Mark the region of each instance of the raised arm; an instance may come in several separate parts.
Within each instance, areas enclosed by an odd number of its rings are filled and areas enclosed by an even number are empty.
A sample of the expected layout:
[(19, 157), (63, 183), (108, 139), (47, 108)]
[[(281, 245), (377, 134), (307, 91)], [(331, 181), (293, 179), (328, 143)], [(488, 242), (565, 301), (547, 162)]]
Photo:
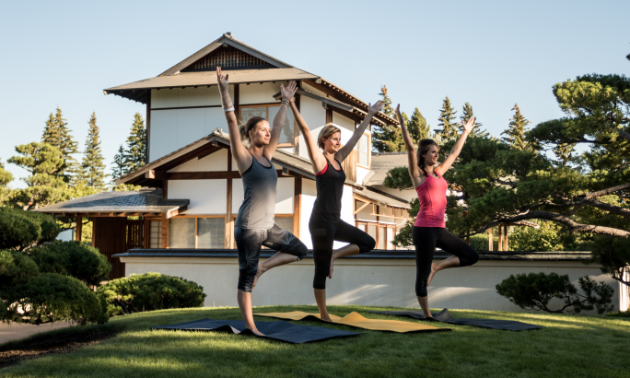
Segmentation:
[(462, 123), (464, 130), (459, 138), (451, 150), (444, 162), (434, 168), (434, 171), (437, 171), (442, 176), (453, 164), (460, 153), (465, 143), (467, 137), (474, 127), (475, 123), (475, 117), (471, 117), (465, 125), (462, 120)]
[(264, 147), (263, 154), (269, 159), (271, 159), (277, 146), (286, 119), (286, 115), (289, 102), (293, 97), (297, 91), (297, 85), (295, 81), (291, 81), (286, 88), (281, 84), (280, 89), (281, 89), (282, 99), (281, 105), (278, 112), (275, 117), (272, 124), (270, 140), (268, 145)]
[(217, 81), (228, 126), (228, 130), (232, 154), (237, 164), (239, 172), (242, 173), (246, 171), (252, 164), (251, 156), (241, 141), (240, 133), (233, 103), (229, 95), (228, 84), (229, 75), (223, 76), (221, 72), (221, 68), (217, 66)]
[(368, 105), (368, 112), (364, 120), (354, 132), (352, 136), (344, 147), (343, 147), (335, 154), (335, 158), (340, 162), (341, 162), (348, 156), (355, 146), (372, 120), (373, 116), (379, 112), (382, 106), (382, 101), (378, 101), (373, 105)]
[(310, 159), (312, 163), (313, 169), (315, 173), (321, 172), (326, 166), (327, 162), (322, 153), (319, 149), (317, 145), (317, 141), (313, 137), (308, 126), (303, 118), (299, 112), (293, 100), (290, 101), (290, 106), (295, 118), (296, 123), (300, 130), (304, 138), (306, 145), (308, 154)]
[(398, 104), (396, 111), (396, 115), (401, 127), (404, 143), (405, 143), (408, 160), (408, 167), (409, 173), (413, 183), (414, 187), (418, 187), (422, 182), (424, 178), (424, 174), (419, 168), (417, 164), (416, 154), (415, 149), (414, 143), (407, 129), (400, 111), (400, 105)]

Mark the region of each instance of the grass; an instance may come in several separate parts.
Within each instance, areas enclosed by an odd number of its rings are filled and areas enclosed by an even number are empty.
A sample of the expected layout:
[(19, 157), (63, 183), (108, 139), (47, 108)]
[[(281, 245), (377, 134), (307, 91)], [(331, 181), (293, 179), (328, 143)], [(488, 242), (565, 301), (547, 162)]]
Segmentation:
[[(396, 377), (440, 376), (449, 377), (630, 377), (630, 322), (618, 318), (529, 313), (515, 313), (461, 310), (450, 310), (454, 317), (516, 320), (544, 326), (543, 330), (520, 332), (502, 331), (437, 323), (437, 327), (451, 327), (453, 332), (408, 335), (367, 331), (362, 336), (301, 345), (294, 345), (224, 333), (148, 331), (151, 326), (185, 322), (207, 317), (217, 319), (239, 319), (238, 308), (200, 308), (167, 310), (136, 314), (114, 318), (104, 327), (125, 328), (118, 336), (70, 353), (49, 356), (23, 362), (19, 365), (3, 369), (0, 373), (6, 377), (181, 377), (215, 376), (220, 377)], [(329, 306), (329, 312), (342, 316), (355, 310), (370, 318), (396, 319), (415, 322), (416, 320), (364, 313), (368, 310), (386, 310), (391, 308), (348, 306)], [(315, 312), (314, 306), (274, 306), (256, 309), (267, 312), (304, 311)], [(315, 322), (299, 322), (302, 324), (358, 331), (352, 328)], [(82, 332), (82, 328), (50, 331), (45, 337), (52, 337), (63, 332)], [(256, 321), (273, 321), (259, 316)], [(85, 330), (96, 329), (100, 326), (89, 326)]]

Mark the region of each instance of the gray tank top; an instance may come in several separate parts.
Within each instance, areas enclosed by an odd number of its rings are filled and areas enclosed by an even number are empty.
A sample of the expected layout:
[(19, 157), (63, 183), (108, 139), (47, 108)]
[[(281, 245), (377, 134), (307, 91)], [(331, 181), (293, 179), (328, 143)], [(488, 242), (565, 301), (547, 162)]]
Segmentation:
[(236, 220), (235, 227), (250, 229), (268, 229), (273, 227), (274, 223), (275, 204), (276, 200), (277, 173), (272, 163), (265, 156), (271, 167), (266, 167), (260, 164), (256, 158), (252, 155), (252, 163), (248, 170), (242, 174), (242, 179), (244, 190), (244, 199), (238, 213)]

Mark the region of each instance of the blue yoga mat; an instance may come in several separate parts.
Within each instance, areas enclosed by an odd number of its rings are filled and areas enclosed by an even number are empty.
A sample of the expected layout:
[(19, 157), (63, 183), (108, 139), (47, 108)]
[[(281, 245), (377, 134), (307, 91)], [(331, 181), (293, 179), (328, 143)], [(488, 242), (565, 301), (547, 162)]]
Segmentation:
[(452, 317), (447, 309), (443, 309), (442, 311), (436, 314), (432, 314), (434, 319), (426, 319), (422, 311), (369, 311), (367, 312), (372, 313), (408, 317), (421, 320), (430, 320), (452, 324), (467, 325), (484, 328), (504, 330), (515, 331), (534, 330), (544, 328), (541, 326), (533, 325), (516, 321), (512, 321), (488, 319), (477, 319), (455, 318)]
[(328, 340), (334, 338), (357, 336), (362, 335), (358, 333), (321, 327), (296, 325), (285, 321), (261, 322), (256, 323), (257, 329), (266, 336), (257, 336), (250, 330), (246, 328), (244, 322), (240, 320), (215, 320), (207, 318), (190, 322), (161, 326), (152, 327), (151, 330), (156, 330), (160, 329), (167, 330), (201, 331), (231, 332), (237, 335), (253, 335), (259, 337), (276, 340), (289, 343), (296, 344)]

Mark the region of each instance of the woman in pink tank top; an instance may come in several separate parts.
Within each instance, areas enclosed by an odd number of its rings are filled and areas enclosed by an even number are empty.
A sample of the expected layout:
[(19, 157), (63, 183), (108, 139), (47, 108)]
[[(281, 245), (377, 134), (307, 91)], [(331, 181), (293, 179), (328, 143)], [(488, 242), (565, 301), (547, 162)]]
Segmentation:
[[(443, 163), (438, 164), (439, 148), (436, 142), (431, 139), (424, 139), (420, 141), (417, 152), (400, 113), (400, 105), (397, 106), (396, 114), (400, 123), (407, 152), (410, 175), (420, 203), (420, 207), (413, 230), (413, 240), (416, 250), (416, 281), (415, 288), (417, 299), (426, 317), (432, 317), (429, 310), (427, 288), (435, 274), (439, 271), (447, 268), (469, 266), (475, 264), (478, 260), (478, 253), (466, 243), (445, 229), (445, 212), (447, 201), (447, 183), (442, 176), (452, 165), (460, 153), (467, 137), (474, 127), (474, 118), (470, 119), (463, 127), (463, 132)], [(434, 264), (432, 263), (436, 246), (453, 255)]]

